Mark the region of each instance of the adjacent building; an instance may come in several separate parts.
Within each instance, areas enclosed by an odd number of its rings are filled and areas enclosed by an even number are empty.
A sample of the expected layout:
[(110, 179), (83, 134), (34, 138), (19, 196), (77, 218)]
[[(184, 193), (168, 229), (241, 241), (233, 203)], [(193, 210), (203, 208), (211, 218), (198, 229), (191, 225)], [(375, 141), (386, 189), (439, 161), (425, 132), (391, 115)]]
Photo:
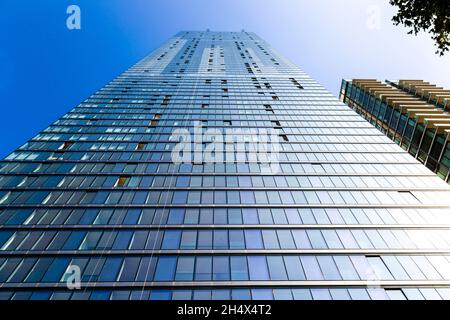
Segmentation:
[(450, 187), (382, 133), (252, 32), (188, 32), (180, 33), (24, 144), (0, 163), (0, 299), (146, 299), (201, 300), (342, 299), (450, 299)]
[(346, 103), (418, 160), (444, 180), (449, 183), (450, 153), (449, 137), (450, 129), (450, 116), (448, 112), (450, 105), (450, 91), (421, 80), (405, 80), (393, 81), (387, 80), (383, 82), (373, 79), (342, 80), (340, 99)]

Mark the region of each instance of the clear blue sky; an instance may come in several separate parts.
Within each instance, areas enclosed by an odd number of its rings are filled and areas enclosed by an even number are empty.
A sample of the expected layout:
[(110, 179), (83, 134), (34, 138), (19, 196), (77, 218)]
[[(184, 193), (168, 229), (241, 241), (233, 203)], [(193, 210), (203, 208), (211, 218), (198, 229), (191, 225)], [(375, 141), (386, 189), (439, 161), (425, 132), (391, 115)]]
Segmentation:
[[(427, 34), (416, 38), (406, 34), (407, 29), (392, 26), (390, 20), (396, 11), (384, 0), (136, 0), (0, 0), (0, 159), (5, 156), (154, 49), (179, 30), (199, 30), (238, 31), (242, 29), (255, 32), (335, 94), (337, 94), (341, 78), (371, 77), (380, 79), (421, 78), (450, 88), (450, 55), (442, 58), (434, 54), (435, 49)], [(81, 7), (82, 27), (81, 31), (69, 31), (66, 27), (66, 9), (71, 3)]]

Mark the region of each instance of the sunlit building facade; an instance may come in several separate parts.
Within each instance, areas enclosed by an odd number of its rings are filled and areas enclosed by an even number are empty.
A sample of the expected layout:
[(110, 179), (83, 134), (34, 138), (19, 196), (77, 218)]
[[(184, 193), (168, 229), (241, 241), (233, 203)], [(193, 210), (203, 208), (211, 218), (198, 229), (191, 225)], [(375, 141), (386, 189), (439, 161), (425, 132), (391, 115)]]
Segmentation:
[(340, 98), (385, 134), (427, 167), (447, 182), (450, 180), (450, 143), (450, 115), (448, 111), (450, 104), (450, 90), (419, 80), (380, 81), (372, 79), (356, 79), (351, 81), (343, 80), (342, 82)]
[[(181, 32), (87, 99), (0, 162), (0, 299), (66, 300), (70, 299), (237, 300), (450, 299), (450, 188), (447, 184), (350, 108), (341, 102), (300, 69), (285, 59), (253, 32)], [(276, 132), (276, 141), (270, 140), (270, 146), (279, 148), (276, 164), (268, 169), (245, 143), (244, 159), (238, 159), (234, 141), (225, 143), (228, 156), (221, 161), (208, 162), (203, 158), (175, 163), (172, 152), (179, 142), (173, 134), (177, 130), (206, 132), (211, 129), (219, 136), (230, 129), (238, 136), (248, 136), (249, 129)], [(193, 153), (202, 154), (210, 144), (192, 139)]]

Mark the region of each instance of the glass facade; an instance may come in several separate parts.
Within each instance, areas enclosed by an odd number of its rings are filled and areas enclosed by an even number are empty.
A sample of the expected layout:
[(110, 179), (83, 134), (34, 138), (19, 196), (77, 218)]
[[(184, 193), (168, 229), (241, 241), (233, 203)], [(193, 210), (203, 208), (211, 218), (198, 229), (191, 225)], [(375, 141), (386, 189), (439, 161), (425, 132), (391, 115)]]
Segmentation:
[[(328, 92), (300, 69), (285, 59), (253, 32), (181, 32), (19, 148), (0, 163), (0, 299), (66, 300), (70, 299), (243, 300), (450, 299), (450, 187), (383, 134)], [(249, 129), (275, 130), (279, 149), (276, 168), (268, 169), (260, 159), (255, 160), (248, 144), (239, 152), (236, 141), (228, 141), (226, 151), (215, 151), (232, 157), (221, 161), (173, 161), (173, 151), (178, 142), (173, 132), (182, 129), (194, 134), (201, 122), (200, 132), (214, 130), (216, 137), (232, 129), (241, 139)], [(203, 153), (210, 145), (193, 141), (195, 153)], [(387, 109), (381, 102), (376, 108)]]

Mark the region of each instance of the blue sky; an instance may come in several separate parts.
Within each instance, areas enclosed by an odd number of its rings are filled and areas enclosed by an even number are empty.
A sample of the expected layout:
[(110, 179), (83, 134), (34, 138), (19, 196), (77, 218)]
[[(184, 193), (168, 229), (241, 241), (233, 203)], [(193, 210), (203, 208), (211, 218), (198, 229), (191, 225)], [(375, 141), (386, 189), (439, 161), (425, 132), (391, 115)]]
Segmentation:
[[(238, 31), (242, 29), (255, 32), (269, 42), (272, 46), (337, 95), (341, 78), (408, 78), (425, 79), (450, 89), (450, 55), (440, 57), (434, 54), (435, 49), (427, 33), (415, 38), (406, 34), (406, 28), (393, 26), (390, 20), (396, 10), (388, 4), (387, 0), (140, 0), (0, 0), (0, 158), (4, 157), (161, 44), (180, 30), (197, 30)], [(82, 29), (70, 31), (66, 27), (66, 9), (71, 3), (81, 7)]]

